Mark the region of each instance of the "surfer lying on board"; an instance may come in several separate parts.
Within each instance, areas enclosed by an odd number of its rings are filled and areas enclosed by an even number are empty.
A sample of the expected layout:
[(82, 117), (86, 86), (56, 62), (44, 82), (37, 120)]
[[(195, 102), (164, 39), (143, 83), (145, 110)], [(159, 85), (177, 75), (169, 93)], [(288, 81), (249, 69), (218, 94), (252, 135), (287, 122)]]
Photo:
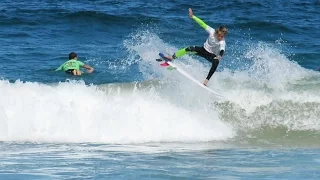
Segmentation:
[(181, 49), (174, 53), (173, 56), (165, 56), (169, 59), (172, 60), (180, 57), (188, 53), (192, 53), (197, 55), (203, 57), (213, 64), (212, 65), (207, 77), (203, 83), (204, 85), (208, 85), (207, 84), (213, 74), (216, 70), (219, 63), (225, 51), (226, 42), (225, 41), (225, 37), (227, 33), (227, 31), (226, 27), (222, 26), (221, 26), (217, 29), (213, 29), (213, 28), (209, 26), (204, 22), (193, 14), (193, 12), (191, 8), (189, 8), (189, 16), (195, 21), (210, 34), (203, 46), (190, 46), (186, 48)]
[(69, 60), (67, 61), (54, 71), (58, 71), (62, 70), (68, 74), (75, 75), (81, 75), (80, 67), (82, 67), (88, 70), (87, 72), (90, 73), (92, 73), (94, 70), (95, 69), (90, 66), (85, 64), (80, 61), (77, 61), (77, 54), (73, 52), (72, 51), (69, 55)]

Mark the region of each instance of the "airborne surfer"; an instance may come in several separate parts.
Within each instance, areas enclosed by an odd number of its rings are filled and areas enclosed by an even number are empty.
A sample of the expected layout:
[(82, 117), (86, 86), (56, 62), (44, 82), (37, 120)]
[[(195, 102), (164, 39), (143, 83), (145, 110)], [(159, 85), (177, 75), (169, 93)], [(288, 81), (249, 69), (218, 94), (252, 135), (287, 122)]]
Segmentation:
[[(225, 41), (225, 37), (227, 33), (227, 28), (221, 25), (218, 29), (214, 29), (206, 24), (206, 23), (194, 15), (192, 10), (193, 9), (189, 8), (189, 17), (193, 19), (195, 21), (210, 34), (203, 46), (190, 46), (186, 48), (181, 49), (176, 52), (171, 56), (166, 56), (168, 59), (173, 60), (182, 56), (188, 53), (192, 53), (197, 55), (203, 57), (212, 63), (211, 69), (210, 70), (206, 78), (203, 83), (206, 86), (211, 77), (216, 70), (221, 59), (225, 51), (226, 42)], [(167, 63), (163, 63), (164, 65), (168, 65)]]

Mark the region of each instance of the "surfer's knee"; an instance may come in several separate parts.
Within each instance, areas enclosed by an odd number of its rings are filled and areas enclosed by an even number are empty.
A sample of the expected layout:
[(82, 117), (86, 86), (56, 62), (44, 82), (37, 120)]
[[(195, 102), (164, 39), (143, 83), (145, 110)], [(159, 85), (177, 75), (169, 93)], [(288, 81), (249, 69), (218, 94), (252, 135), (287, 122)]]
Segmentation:
[(212, 63), (215, 68), (219, 65), (219, 60), (215, 58), (216, 59), (213, 59)]
[(212, 67), (213, 73), (215, 72), (219, 64), (219, 60), (217, 59), (213, 59), (212, 63)]

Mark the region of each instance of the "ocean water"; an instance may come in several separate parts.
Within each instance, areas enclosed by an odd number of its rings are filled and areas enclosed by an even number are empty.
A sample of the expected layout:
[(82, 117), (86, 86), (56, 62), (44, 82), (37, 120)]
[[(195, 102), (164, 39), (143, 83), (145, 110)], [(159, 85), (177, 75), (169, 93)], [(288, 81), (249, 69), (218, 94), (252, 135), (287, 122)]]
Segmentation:
[[(48, 0), (20, 1), (2, 0), (0, 4), (0, 79), (0, 179), (8, 180), (13, 179), (320, 179), (320, 75), (317, 70), (320, 65), (320, 4), (319, 0), (303, 1), (241, 1), (237, 0), (223, 1), (169, 1), (139, 0), (135, 1), (83, 0), (56, 1)], [(216, 72), (209, 82), (209, 87), (223, 95), (225, 99), (220, 99), (200, 88), (175, 71), (169, 71), (159, 66), (155, 60), (160, 52), (171, 54), (180, 48), (192, 45), (202, 45), (207, 37), (206, 32), (188, 17), (188, 7), (193, 8), (194, 13), (212, 27), (226, 25), (229, 31), (226, 38), (227, 50)], [(77, 52), (80, 60), (94, 67), (96, 72), (78, 77), (73, 77), (54, 70), (67, 59), (71, 51)], [(177, 64), (201, 81), (206, 77), (211, 64), (202, 58), (188, 55), (176, 60)]]

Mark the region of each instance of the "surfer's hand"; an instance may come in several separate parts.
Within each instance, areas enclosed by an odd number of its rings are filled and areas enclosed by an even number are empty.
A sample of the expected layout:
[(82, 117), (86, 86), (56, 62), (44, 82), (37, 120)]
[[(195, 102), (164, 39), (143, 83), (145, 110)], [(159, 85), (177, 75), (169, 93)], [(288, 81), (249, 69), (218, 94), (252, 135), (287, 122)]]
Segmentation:
[(87, 70), (87, 74), (88, 72), (89, 74), (93, 72), (94, 70), (94, 68), (91, 68)]
[(220, 61), (222, 57), (219, 55), (215, 58), (218, 59)]
[(192, 18), (193, 16), (193, 12), (191, 8), (189, 8), (189, 17)]
[(205, 79), (204, 83), (203, 81), (203, 85), (207, 86), (209, 80), (208, 79)]

